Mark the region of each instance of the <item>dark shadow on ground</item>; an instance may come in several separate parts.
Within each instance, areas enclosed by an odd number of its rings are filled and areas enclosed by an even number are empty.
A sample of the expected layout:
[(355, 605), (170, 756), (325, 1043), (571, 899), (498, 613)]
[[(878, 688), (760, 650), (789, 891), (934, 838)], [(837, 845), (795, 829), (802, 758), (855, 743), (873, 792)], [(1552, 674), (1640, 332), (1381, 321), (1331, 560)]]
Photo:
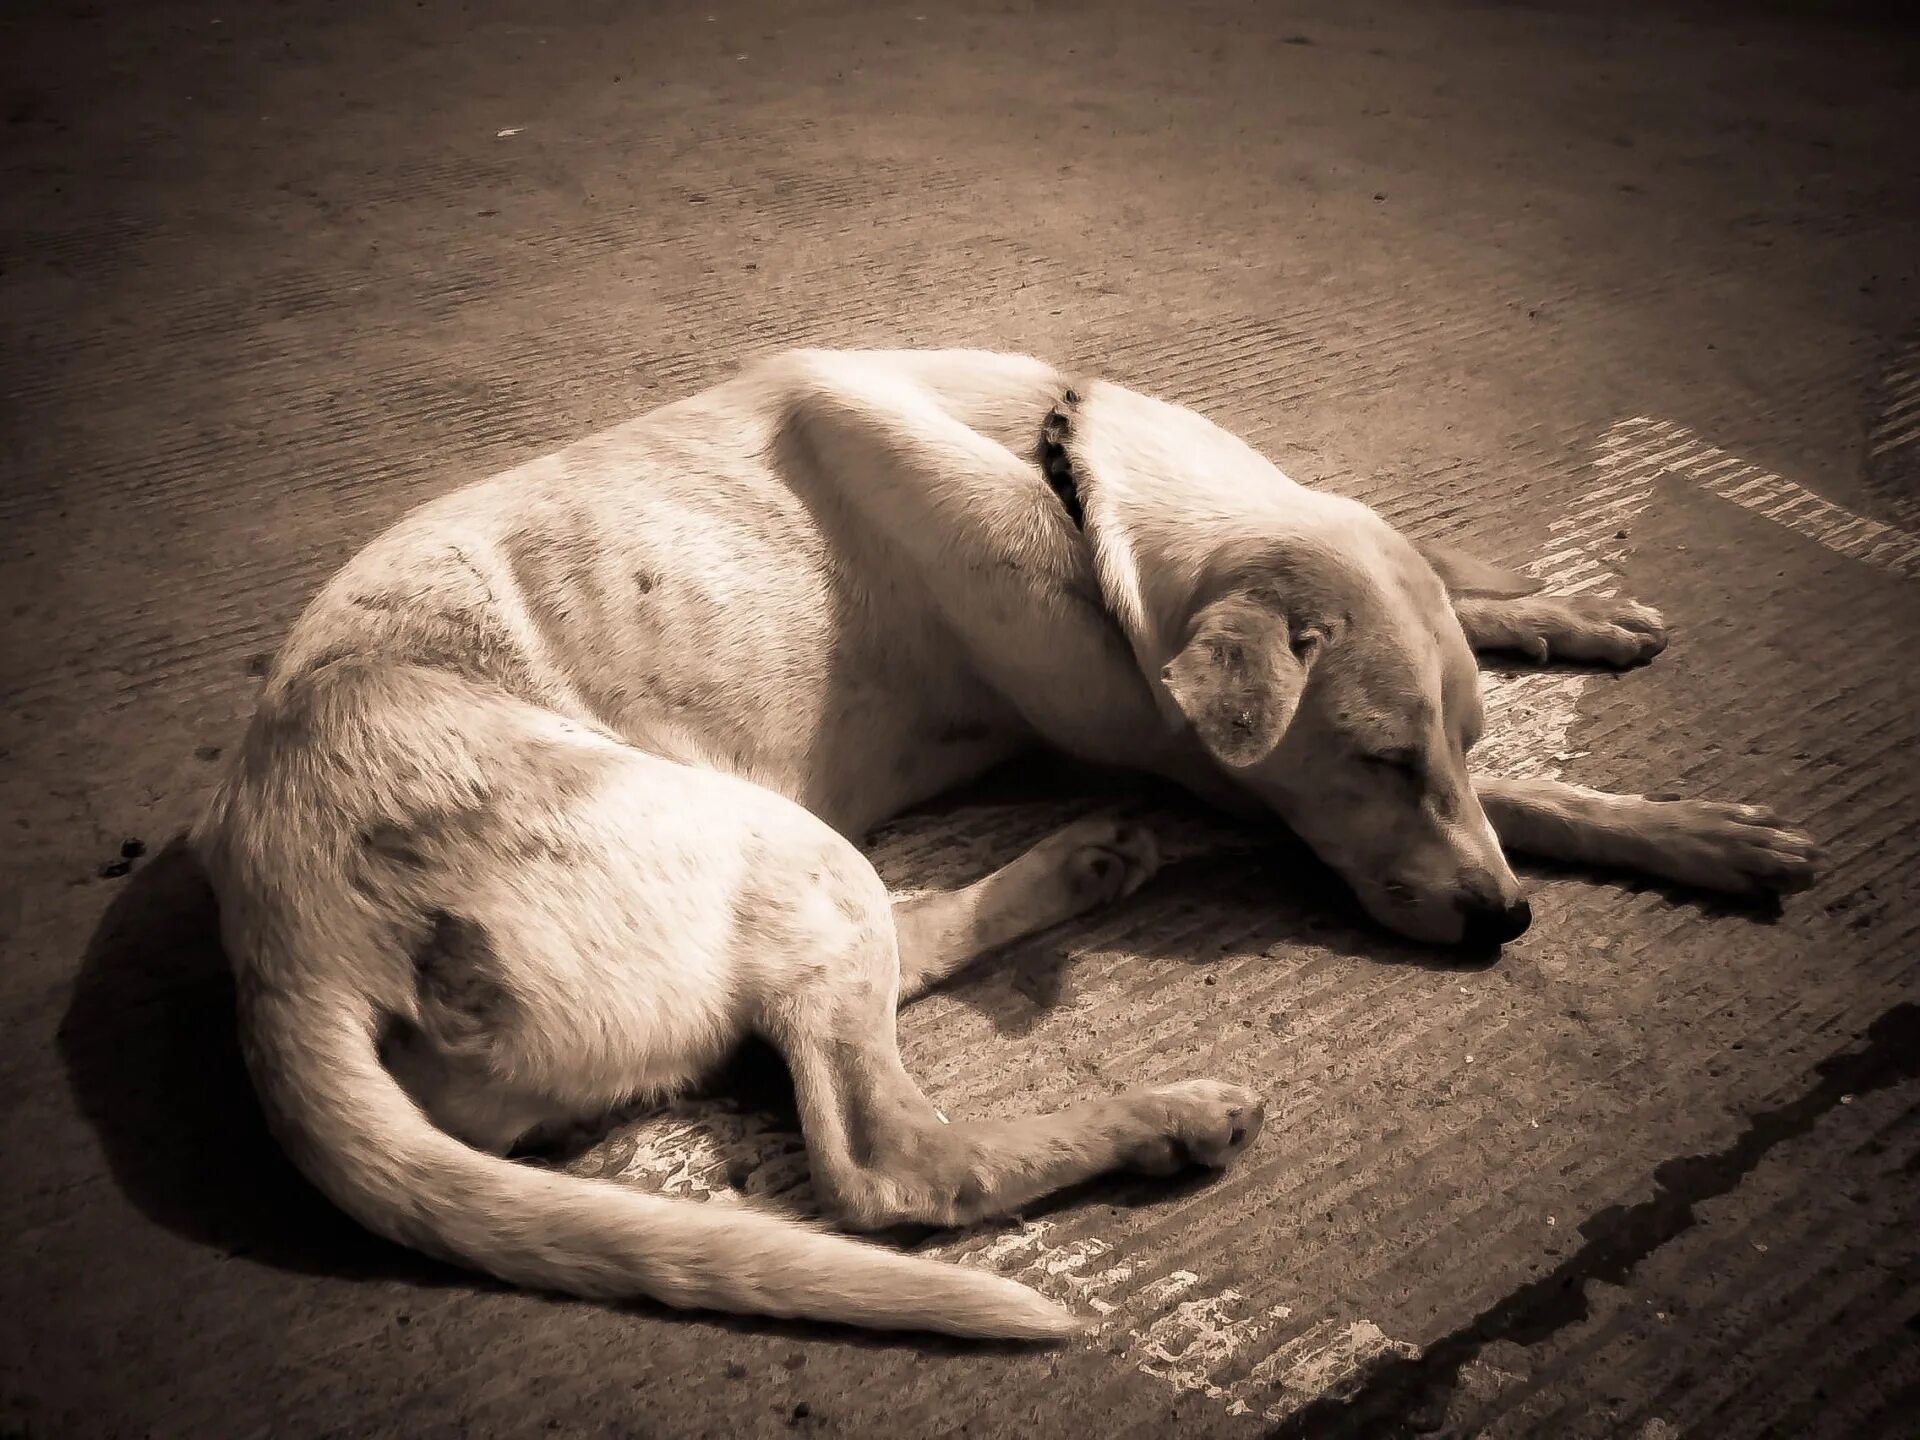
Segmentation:
[(175, 838), (126, 881), (90, 939), (57, 1041), (77, 1105), (99, 1137), (115, 1183), (143, 1215), (167, 1229), (213, 1249), (295, 1271), (351, 1278), (398, 1277), (444, 1284), (455, 1272), (376, 1238), (332, 1206), (300, 1176), (270, 1137), (241, 1058), (234, 1022), (234, 988), (219, 938), (216, 905), (207, 880), (181, 838)]

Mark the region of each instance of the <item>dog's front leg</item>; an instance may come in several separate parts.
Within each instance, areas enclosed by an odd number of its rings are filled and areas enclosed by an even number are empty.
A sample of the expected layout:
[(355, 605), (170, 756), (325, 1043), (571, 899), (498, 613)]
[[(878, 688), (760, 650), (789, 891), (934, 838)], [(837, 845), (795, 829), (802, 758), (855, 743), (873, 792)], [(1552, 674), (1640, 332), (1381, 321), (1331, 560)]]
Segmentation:
[(1475, 790), (1502, 845), (1545, 858), (1606, 867), (1629, 869), (1708, 890), (1753, 896), (1805, 889), (1814, 880), (1818, 849), (1810, 835), (1784, 824), (1765, 807), (1696, 800), (1612, 794), (1553, 780), (1475, 777)]
[(1513, 597), (1457, 596), (1453, 606), (1471, 646), (1478, 651), (1502, 651), (1522, 653), (1541, 663), (1556, 660), (1597, 663), (1623, 668), (1646, 662), (1666, 648), (1667, 636), (1661, 615), (1651, 608), (1627, 599), (1533, 594)]

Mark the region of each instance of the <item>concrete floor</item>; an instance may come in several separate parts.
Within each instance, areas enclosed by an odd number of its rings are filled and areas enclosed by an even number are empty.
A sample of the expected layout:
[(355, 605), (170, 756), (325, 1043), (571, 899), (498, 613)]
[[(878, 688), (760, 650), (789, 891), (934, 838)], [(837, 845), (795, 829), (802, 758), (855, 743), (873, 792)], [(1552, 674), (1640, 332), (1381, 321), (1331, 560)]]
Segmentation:
[[(10, 1435), (1347, 1435), (1910, 1436), (1920, 1431), (1920, 1045), (1915, 691), (1920, 455), (1920, 49), (1858, 7), (1540, 3), (860, 4), (72, 4), (7, 10), (0, 302), (7, 337), (0, 810), (10, 827), (0, 899), (0, 1432)], [(174, 844), (285, 626), (327, 571), (412, 503), (693, 389), (757, 350), (792, 341), (1023, 347), (1209, 407), (1292, 470), (1570, 585), (1613, 583), (1667, 611), (1677, 642), (1653, 668), (1622, 677), (1521, 676), (1498, 689), (1504, 763), (1597, 783), (1770, 800), (1830, 842), (1830, 875), (1776, 918), (1598, 877), (1534, 871), (1536, 927), (1492, 969), (1447, 970), (1356, 922), (1319, 872), (1283, 850), (1187, 860), (1120, 910), (1010, 952), (904, 1017), (908, 1062), (946, 1109), (995, 1114), (1199, 1069), (1265, 1089), (1273, 1115), (1256, 1152), (1213, 1187), (1099, 1187), (1018, 1228), (928, 1242), (1104, 1313), (1095, 1341), (1045, 1353), (891, 1341), (513, 1294), (376, 1244), (317, 1202), (267, 1146), (239, 1073), (207, 893)], [(799, 1183), (776, 1087), (745, 1073), (668, 1116), (630, 1121), (576, 1163), (689, 1194)], [(882, 865), (905, 884), (980, 870), (1084, 799), (1038, 775), (880, 837)]]

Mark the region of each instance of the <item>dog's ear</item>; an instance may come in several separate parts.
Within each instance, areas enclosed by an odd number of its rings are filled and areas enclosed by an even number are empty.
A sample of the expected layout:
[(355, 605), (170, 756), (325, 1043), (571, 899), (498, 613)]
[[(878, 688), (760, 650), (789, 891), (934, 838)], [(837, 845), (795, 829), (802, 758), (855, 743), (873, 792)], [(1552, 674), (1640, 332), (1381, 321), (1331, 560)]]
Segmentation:
[(1457, 597), (1512, 598), (1536, 593), (1542, 586), (1542, 580), (1491, 563), (1442, 543), (1417, 540), (1415, 546), (1441, 579), (1450, 594)]
[(1211, 603), (1194, 616), (1185, 645), (1162, 670), (1162, 680), (1206, 749), (1223, 765), (1243, 769), (1265, 758), (1277, 745), (1298, 708), (1310, 668), (1328, 639), (1326, 630), (1316, 625), (1292, 626), (1277, 606), (1238, 592)]

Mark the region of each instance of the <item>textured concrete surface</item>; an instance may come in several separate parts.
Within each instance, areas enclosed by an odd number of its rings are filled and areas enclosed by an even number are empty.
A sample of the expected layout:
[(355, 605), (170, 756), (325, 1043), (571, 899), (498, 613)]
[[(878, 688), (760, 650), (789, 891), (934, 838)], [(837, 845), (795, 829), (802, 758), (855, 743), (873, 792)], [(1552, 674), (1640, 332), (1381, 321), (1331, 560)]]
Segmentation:
[[(960, 4), (201, 4), (11, 6), (5, 14), (0, 309), (5, 322), (0, 917), (0, 1430), (17, 1435), (1345, 1435), (1911, 1436), (1920, 1412), (1920, 1023), (1916, 1023), (1916, 456), (1920, 456), (1916, 43), (1859, 7), (1708, 4)], [(373, 1243), (312, 1198), (266, 1145), (238, 1071), (207, 894), (172, 843), (249, 706), (256, 673), (316, 581), (411, 503), (697, 387), (752, 351), (791, 341), (1024, 347), (1205, 405), (1292, 470), (1574, 587), (1614, 584), (1666, 609), (1677, 641), (1653, 668), (1627, 676), (1524, 675), (1500, 683), (1501, 763), (1608, 785), (1767, 799), (1830, 842), (1830, 877), (1775, 918), (1604, 878), (1534, 870), (1536, 927), (1489, 970), (1442, 968), (1358, 923), (1312, 864), (1282, 847), (1205, 857), (1203, 818), (1168, 816), (1195, 853), (1121, 909), (1002, 956), (904, 1017), (907, 1060), (946, 1109), (998, 1113), (1199, 1069), (1265, 1089), (1273, 1119), (1245, 1165), (1210, 1188), (1097, 1187), (1016, 1228), (925, 1243), (1028, 1278), (1106, 1318), (1095, 1341), (1047, 1354), (918, 1344), (510, 1294)], [(666, 1116), (630, 1120), (575, 1163), (694, 1195), (799, 1184), (777, 1084), (749, 1070)], [(1128, 803), (1040, 773), (879, 837), (881, 863), (905, 885), (975, 872), (1077, 805)]]

